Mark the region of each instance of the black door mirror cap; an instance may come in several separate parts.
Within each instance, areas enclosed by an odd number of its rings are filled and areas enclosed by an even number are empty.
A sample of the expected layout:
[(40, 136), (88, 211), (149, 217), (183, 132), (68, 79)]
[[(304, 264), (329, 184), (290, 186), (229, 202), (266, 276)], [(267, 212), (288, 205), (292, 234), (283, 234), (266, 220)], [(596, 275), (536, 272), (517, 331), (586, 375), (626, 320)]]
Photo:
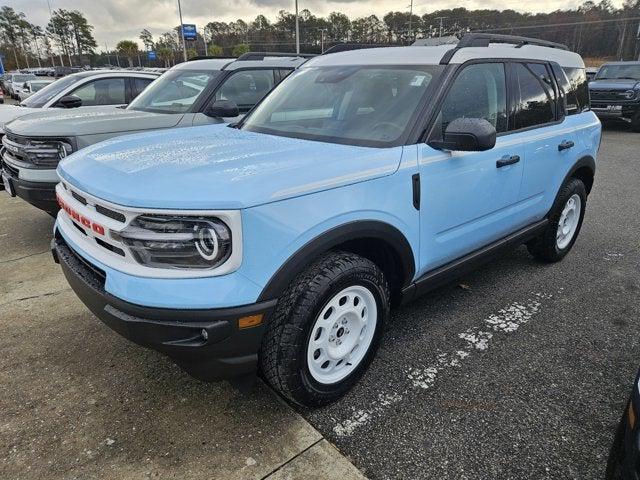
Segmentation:
[(235, 117), (239, 116), (239, 109), (237, 105), (233, 101), (229, 100), (217, 100), (207, 106), (203, 113), (209, 117), (218, 118), (225, 118)]
[(485, 119), (479, 118), (459, 118), (450, 122), (444, 133), (444, 139), (441, 141), (431, 141), (427, 144), (433, 148), (442, 150), (459, 151), (484, 151), (492, 149), (495, 146), (497, 133), (495, 127)]
[(76, 108), (82, 106), (82, 99), (75, 95), (66, 95), (61, 98), (56, 102), (55, 106), (63, 108)]

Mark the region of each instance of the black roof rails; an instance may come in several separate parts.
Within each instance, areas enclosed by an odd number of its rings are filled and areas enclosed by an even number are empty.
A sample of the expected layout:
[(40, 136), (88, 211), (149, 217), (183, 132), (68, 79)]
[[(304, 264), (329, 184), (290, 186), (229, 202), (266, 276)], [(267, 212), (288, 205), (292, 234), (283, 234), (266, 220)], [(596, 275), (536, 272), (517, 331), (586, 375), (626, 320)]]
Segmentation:
[(264, 60), (265, 57), (279, 57), (302, 58), (311, 58), (317, 55), (313, 54), (306, 54), (279, 52), (248, 52), (241, 55), (237, 58), (237, 61)]
[(472, 47), (487, 47), (493, 43), (515, 44), (517, 49), (527, 45), (533, 45), (566, 50), (570, 50), (567, 46), (559, 43), (538, 39), (527, 37), (487, 33), (469, 33), (464, 35), (454, 48), (448, 51), (441, 60), (440, 64), (444, 65), (448, 64), (451, 59), (456, 52), (463, 48)]
[(323, 55), (347, 51), (376, 48), (388, 47), (392, 45), (382, 44), (356, 44), (340, 43), (342, 44), (337, 44), (329, 48), (323, 52)]
[(486, 33), (471, 33), (463, 36), (461, 40), (458, 43), (458, 48), (471, 47), (485, 47), (492, 43), (502, 43), (515, 44), (517, 48), (527, 45), (534, 45), (565, 50), (569, 50), (567, 46), (559, 43), (538, 39), (528, 37)]

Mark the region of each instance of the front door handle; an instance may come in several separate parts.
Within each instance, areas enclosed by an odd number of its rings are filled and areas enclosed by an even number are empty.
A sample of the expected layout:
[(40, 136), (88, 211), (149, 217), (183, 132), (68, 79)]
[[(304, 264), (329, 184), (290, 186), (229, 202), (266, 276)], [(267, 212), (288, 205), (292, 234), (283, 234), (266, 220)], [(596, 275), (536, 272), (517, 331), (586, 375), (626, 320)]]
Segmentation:
[(563, 151), (571, 148), (575, 145), (573, 141), (564, 141), (558, 145), (558, 151)]
[(502, 158), (496, 162), (496, 168), (500, 168), (518, 163), (520, 160), (520, 156), (516, 155), (511, 155), (513, 156), (506, 156)]

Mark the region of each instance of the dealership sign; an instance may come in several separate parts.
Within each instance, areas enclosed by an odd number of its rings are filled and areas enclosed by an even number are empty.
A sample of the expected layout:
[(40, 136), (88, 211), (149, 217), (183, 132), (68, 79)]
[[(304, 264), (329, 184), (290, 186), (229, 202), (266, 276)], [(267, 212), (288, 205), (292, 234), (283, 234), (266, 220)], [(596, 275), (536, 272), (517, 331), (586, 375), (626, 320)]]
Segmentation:
[(183, 38), (186, 40), (196, 40), (197, 38), (196, 24), (183, 24), (182, 26), (182, 30)]

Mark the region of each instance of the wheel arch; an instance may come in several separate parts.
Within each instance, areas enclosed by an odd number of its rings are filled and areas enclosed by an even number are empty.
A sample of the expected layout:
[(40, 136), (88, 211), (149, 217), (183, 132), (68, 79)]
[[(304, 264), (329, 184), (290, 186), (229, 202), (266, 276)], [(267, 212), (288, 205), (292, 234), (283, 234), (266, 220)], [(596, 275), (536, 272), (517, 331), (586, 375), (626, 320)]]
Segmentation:
[(562, 183), (563, 184), (570, 178), (574, 177), (580, 179), (584, 184), (588, 195), (591, 191), (595, 179), (596, 163), (594, 157), (587, 155), (582, 157), (574, 164), (565, 177)]
[(282, 266), (272, 276), (260, 294), (258, 301), (278, 298), (296, 276), (323, 254), (332, 250), (340, 250), (358, 254), (373, 261), (385, 274), (392, 290), (392, 294), (398, 293), (411, 282), (415, 274), (415, 261), (411, 245), (403, 233), (395, 227), (382, 221), (371, 220), (350, 222), (334, 227), (313, 238), (292, 254)]

